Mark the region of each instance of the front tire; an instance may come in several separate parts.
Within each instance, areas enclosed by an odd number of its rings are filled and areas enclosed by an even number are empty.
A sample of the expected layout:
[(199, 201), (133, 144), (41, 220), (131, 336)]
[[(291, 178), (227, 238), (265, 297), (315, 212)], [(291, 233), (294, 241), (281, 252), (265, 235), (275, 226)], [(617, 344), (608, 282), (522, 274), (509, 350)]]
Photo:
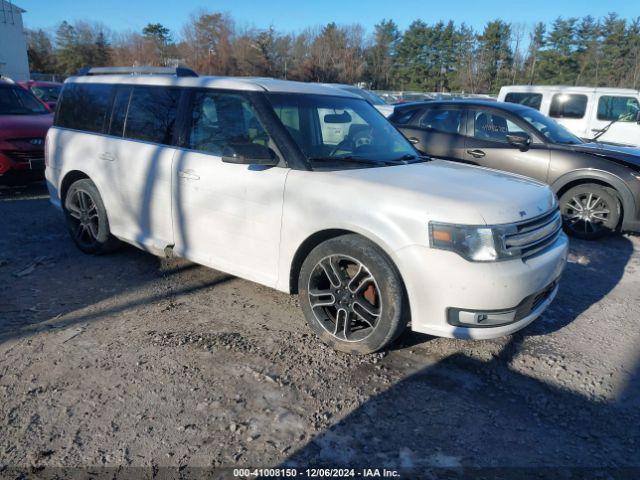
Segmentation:
[(82, 179), (73, 183), (68, 190), (64, 200), (64, 212), (67, 225), (72, 238), (77, 247), (84, 253), (98, 255), (111, 252), (119, 246), (119, 241), (111, 235), (106, 211), (100, 195), (94, 183), (88, 179)]
[(595, 240), (603, 237), (617, 229), (621, 214), (620, 203), (615, 194), (609, 189), (597, 184), (581, 184), (569, 189), (561, 196), (559, 201), (564, 223), (564, 229), (571, 236), (588, 240)]
[(321, 340), (333, 348), (344, 352), (365, 354), (380, 350), (395, 340), (406, 327), (409, 314), (408, 304), (400, 276), (392, 262), (379, 247), (359, 235), (349, 234), (325, 241), (312, 250), (303, 263), (299, 277), (298, 287), (300, 302), (307, 321)]

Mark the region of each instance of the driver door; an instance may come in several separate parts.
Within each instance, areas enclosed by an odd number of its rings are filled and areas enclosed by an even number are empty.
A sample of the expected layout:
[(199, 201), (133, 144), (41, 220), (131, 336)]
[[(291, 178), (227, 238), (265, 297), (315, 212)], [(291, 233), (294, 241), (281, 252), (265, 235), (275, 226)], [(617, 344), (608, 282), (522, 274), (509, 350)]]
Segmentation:
[[(506, 114), (492, 110), (477, 109), (468, 111), (467, 135), (465, 139), (465, 158), (467, 162), (486, 167), (522, 175), (546, 182), (551, 154), (545, 144), (536, 139), (535, 135), (523, 125), (516, 123), (515, 119), (508, 118)], [(532, 142), (529, 148), (524, 151), (510, 144), (507, 139), (507, 134), (527, 132), (532, 138)]]

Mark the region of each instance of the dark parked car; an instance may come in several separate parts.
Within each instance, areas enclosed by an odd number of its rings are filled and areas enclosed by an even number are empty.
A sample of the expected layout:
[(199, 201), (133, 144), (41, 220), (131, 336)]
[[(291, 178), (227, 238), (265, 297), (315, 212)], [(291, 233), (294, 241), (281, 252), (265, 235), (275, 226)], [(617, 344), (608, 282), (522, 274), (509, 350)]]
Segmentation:
[(548, 183), (557, 194), (567, 232), (582, 238), (593, 239), (615, 230), (640, 232), (640, 150), (597, 143), (588, 143), (575, 136), (556, 122), (534, 109), (517, 104), (470, 100), (455, 101), (418, 102), (397, 107), (390, 119), (419, 150), (428, 155), (520, 174)]
[(30, 92), (12, 82), (0, 80), (0, 184), (9, 185), (44, 179), (44, 143), (46, 134), (53, 121), (53, 115), (47, 107)]

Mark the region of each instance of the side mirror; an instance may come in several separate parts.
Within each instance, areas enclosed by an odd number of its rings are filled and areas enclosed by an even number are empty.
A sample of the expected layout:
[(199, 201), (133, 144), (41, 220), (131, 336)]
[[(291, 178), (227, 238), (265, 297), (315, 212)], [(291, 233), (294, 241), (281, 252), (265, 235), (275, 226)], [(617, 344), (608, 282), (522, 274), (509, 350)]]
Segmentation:
[(222, 161), (227, 163), (247, 165), (275, 166), (279, 164), (279, 159), (273, 150), (262, 145), (249, 143), (250, 144), (236, 144), (230, 145), (224, 148), (222, 156)]
[(530, 135), (524, 132), (515, 133), (506, 135), (507, 141), (512, 145), (522, 150), (527, 150), (530, 146), (532, 140)]

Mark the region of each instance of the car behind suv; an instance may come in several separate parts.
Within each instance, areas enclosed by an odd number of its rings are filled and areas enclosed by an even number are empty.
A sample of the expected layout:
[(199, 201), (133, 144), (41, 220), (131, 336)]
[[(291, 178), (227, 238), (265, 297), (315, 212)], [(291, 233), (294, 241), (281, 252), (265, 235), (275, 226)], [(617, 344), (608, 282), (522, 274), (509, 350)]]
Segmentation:
[(364, 99), (333, 87), (261, 78), (198, 77), (186, 70), (133, 69), (129, 75), (122, 69), (94, 69), (65, 81), (54, 125), (47, 137), (47, 178), (52, 202), (63, 210), (72, 238), (84, 253), (105, 254), (123, 241), (162, 255), (169, 253), (287, 292), (297, 292), (307, 321), (320, 338), (336, 348), (350, 352), (371, 352), (385, 347), (402, 332), (410, 318), (412, 329), (434, 335), (465, 338), (489, 338), (512, 333), (536, 319), (554, 298), (568, 252), (554, 195), (546, 185), (506, 174), (421, 157), (409, 142)]
[(46, 133), (53, 120), (53, 116), (46, 106), (39, 101), (35, 96), (12, 82), (0, 80), (0, 184), (9, 185), (44, 179), (44, 141)]
[(519, 174), (548, 183), (558, 196), (566, 230), (573, 235), (588, 239), (595, 239), (615, 230), (640, 231), (640, 150), (584, 141), (572, 134), (559, 124), (534, 109), (519, 104), (476, 101), (449, 101), (416, 103), (398, 107), (390, 119), (411, 142), (423, 153), (437, 157)]

